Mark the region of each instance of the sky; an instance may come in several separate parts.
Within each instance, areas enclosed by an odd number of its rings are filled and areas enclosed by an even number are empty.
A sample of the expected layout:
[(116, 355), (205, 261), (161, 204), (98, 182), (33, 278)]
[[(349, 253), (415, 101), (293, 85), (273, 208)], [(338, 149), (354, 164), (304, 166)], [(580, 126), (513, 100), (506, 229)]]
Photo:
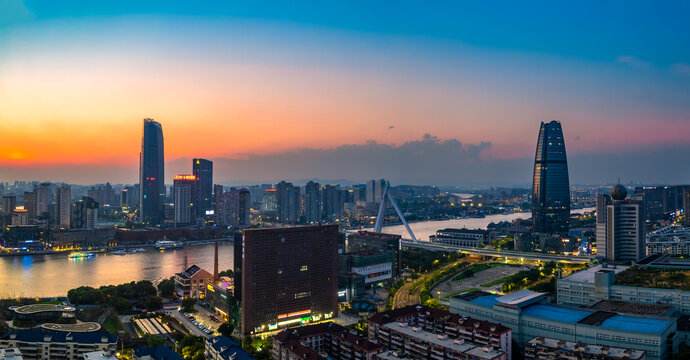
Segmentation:
[(191, 171), (191, 157), (213, 159), (217, 183), (258, 182), (311, 178), (361, 180), (384, 177), (396, 183), (487, 186), (530, 183), (539, 122), (559, 119), (563, 126), (572, 184), (610, 183), (620, 177), (623, 182), (656, 183), (690, 183), (690, 73), (690, 3), (682, 1), (654, 2), (647, 1), (515, 2), (334, 1), (284, 2), (150, 1), (0, 0), (0, 181), (45, 180), (86, 184), (99, 182), (136, 183), (143, 117), (151, 117), (162, 123), (165, 140), (166, 178)]

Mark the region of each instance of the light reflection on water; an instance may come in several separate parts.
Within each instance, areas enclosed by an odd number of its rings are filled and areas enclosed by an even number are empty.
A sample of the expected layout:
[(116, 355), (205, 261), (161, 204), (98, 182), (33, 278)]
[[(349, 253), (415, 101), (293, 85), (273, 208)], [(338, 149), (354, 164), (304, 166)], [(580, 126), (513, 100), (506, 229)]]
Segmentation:
[[(183, 265), (185, 251), (188, 258), (188, 265), (196, 264), (210, 272), (213, 272), (214, 244), (189, 246), (182, 249), (170, 250), (163, 252), (149, 248), (145, 252), (125, 255), (97, 254), (91, 258), (69, 259), (68, 254), (44, 255), (13, 257), (0, 257), (0, 298), (65, 296), (68, 290), (80, 286), (98, 286), (123, 283), (142, 279), (159, 281), (180, 271)], [(219, 270), (231, 269), (233, 262), (233, 243), (219, 243)]]

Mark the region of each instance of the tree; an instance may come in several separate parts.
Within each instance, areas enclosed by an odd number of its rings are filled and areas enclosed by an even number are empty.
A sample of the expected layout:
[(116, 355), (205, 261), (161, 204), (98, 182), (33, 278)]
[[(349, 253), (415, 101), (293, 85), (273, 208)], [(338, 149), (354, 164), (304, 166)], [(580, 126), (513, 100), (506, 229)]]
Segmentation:
[(158, 295), (162, 297), (169, 298), (173, 298), (175, 294), (174, 281), (171, 276), (171, 278), (170, 279), (166, 279), (160, 282), (157, 287), (158, 289)]
[(181, 301), (182, 311), (185, 312), (193, 312), (194, 310), (194, 306), (196, 302), (196, 298), (185, 298)]
[(109, 302), (109, 306), (113, 307), (118, 314), (123, 314), (130, 313), (131, 311), (131, 304), (126, 299), (119, 297), (113, 297)]
[(145, 309), (149, 311), (154, 311), (162, 309), (163, 305), (162, 300), (162, 298), (157, 296), (149, 296), (144, 299), (144, 300), (143, 304)]
[(68, 291), (68, 298), (71, 303), (77, 305), (91, 305), (102, 304), (105, 302), (105, 298), (102, 292), (97, 289), (87, 286), (83, 286), (78, 288), (74, 289)]
[(231, 337), (233, 332), (235, 328), (234, 324), (230, 322), (225, 322), (219, 326), (217, 330), (222, 336)]
[(219, 274), (219, 276), (221, 276), (234, 277), (234, 273), (232, 269), (228, 269), (228, 270), (221, 271)]
[(147, 334), (145, 337), (147, 345), (147, 347), (152, 348), (160, 345), (164, 345), (166, 340), (162, 337), (157, 335), (151, 335)]

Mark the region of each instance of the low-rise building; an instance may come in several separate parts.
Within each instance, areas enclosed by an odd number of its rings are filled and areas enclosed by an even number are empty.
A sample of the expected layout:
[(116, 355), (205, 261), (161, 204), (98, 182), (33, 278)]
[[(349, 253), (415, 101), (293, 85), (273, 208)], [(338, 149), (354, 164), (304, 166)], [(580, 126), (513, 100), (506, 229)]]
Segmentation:
[(433, 243), (437, 243), (454, 246), (475, 248), (482, 244), (487, 243), (488, 231), (479, 229), (474, 230), (468, 229), (461, 229), (445, 228), (447, 229), (438, 230), (435, 235), (430, 235), (430, 241)]
[(215, 283), (207, 284), (205, 300), (224, 321), (229, 321), (232, 316), (233, 308), (238, 303), (234, 297), (234, 290), (235, 288), (233, 278), (223, 276)]
[(609, 300), (650, 304), (660, 304), (673, 306), (674, 309), (685, 314), (690, 314), (690, 291), (686, 291), (675, 289), (651, 288), (647, 287), (620, 285), (615, 284), (617, 276), (630, 268), (626, 266), (604, 267), (602, 264), (594, 267), (580, 271), (558, 280), (557, 287), (557, 299), (559, 304), (584, 305), (592, 305), (603, 300)]
[(180, 273), (176, 273), (174, 278), (175, 284), (175, 292), (182, 298), (198, 298), (196, 299), (204, 298), (207, 286), (213, 284), (213, 277), (210, 273), (196, 265), (192, 265), (184, 271)]
[(463, 360), (467, 359), (488, 360), (504, 360), (509, 359), (506, 353), (490, 346), (482, 346), (459, 339), (452, 339), (444, 334), (436, 334), (426, 331), (419, 327), (410, 326), (404, 323), (396, 322), (382, 325), (377, 334), (377, 341), (388, 349), (394, 352), (399, 356), (405, 356), (412, 359)]
[(630, 314), (549, 304), (543, 294), (522, 290), (512, 294), (501, 296), (481, 291), (475, 291), (455, 296), (450, 298), (450, 312), (470, 316), (481, 319), (505, 324), (513, 329), (513, 340), (523, 344), (536, 337), (542, 336), (567, 341), (618, 347), (624, 344), (627, 349), (646, 351), (646, 358), (653, 360), (665, 359), (674, 351), (678, 349), (678, 336), (676, 332), (676, 318), (650, 315)]
[(379, 331), (383, 325), (396, 322), (406, 324), (434, 334), (447, 336), (451, 339), (471, 343), (480, 346), (487, 346), (499, 349), (507, 354), (508, 359), (512, 358), (512, 330), (506, 326), (488, 321), (476, 319), (438, 309), (433, 309), (419, 305), (414, 305), (396, 309), (373, 315), (368, 321), (369, 339), (377, 339)]
[(647, 246), (646, 255), (658, 254), (681, 255), (685, 255), (690, 254), (690, 227), (676, 225), (672, 225), (658, 229), (648, 234), (646, 242)]
[(21, 352), (24, 359), (33, 360), (65, 359), (68, 360), (83, 360), (83, 354), (96, 351), (108, 351), (115, 352), (117, 343), (117, 336), (106, 333), (85, 332), (81, 333), (54, 332), (31, 330), (19, 330), (6, 333), (0, 337), (0, 348), (18, 348)]
[(23, 360), (23, 357), (21, 351), (17, 348), (7, 348), (5, 349), (0, 349), (0, 360)]
[(345, 328), (332, 322), (327, 322), (318, 324), (286, 329), (273, 336), (273, 359), (280, 360), (288, 359), (295, 354), (306, 353), (294, 344), (297, 343), (310, 349), (321, 356), (331, 359), (341, 359), (372, 360), (374, 355), (384, 350), (382, 346), (358, 335), (351, 333)]
[(536, 337), (525, 344), (525, 360), (532, 360), (553, 359), (584, 360), (646, 360), (645, 351), (628, 349), (619, 347), (613, 347), (602, 345), (595, 345), (573, 342), (542, 337)]
[(224, 336), (215, 336), (206, 340), (205, 345), (205, 358), (208, 360), (252, 360), (251, 356), (245, 352), (241, 345), (229, 338)]
[(92, 351), (94, 352), (89, 352), (82, 355), (84, 360), (117, 360), (117, 358), (113, 352), (109, 351)]

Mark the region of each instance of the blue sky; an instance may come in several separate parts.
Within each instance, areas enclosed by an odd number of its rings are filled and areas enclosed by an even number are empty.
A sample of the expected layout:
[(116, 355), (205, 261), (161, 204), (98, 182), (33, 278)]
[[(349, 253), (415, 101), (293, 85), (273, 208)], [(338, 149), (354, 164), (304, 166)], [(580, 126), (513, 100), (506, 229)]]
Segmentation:
[[(365, 179), (379, 175), (416, 183), (440, 181), (424, 174), (408, 178), (392, 169), (371, 173), (409, 155), (410, 144), (442, 145), (456, 141), (469, 148), (482, 148), (476, 156), (457, 155), (457, 167), (472, 166), (473, 176), (460, 172), (444, 173), (443, 183), (492, 181), (512, 160), (530, 163), (540, 121), (562, 120), (574, 182), (597, 182), (618, 176), (641, 182), (687, 182), (690, 173), (670, 160), (650, 167), (607, 166), (613, 160), (627, 164), (644, 154), (674, 154), (690, 147), (686, 134), (690, 128), (690, 2), (596, 1), (567, 2), (539, 1), (524, 3), (501, 1), (464, 2), (370, 1), (289, 2), (75, 1), (1, 0), (0, 5), (0, 80), (0, 129), (11, 140), (0, 146), (0, 169), (10, 178), (57, 176), (75, 182), (135, 180), (139, 120), (148, 115), (162, 121), (166, 135), (166, 157), (171, 162), (170, 171), (183, 171), (180, 160), (202, 155), (231, 165), (216, 172), (226, 181), (244, 180), (229, 168), (253, 159), (250, 168), (262, 181), (294, 176)], [(338, 171), (319, 161), (347, 148), (371, 149), (371, 141), (386, 145), (381, 162), (357, 173), (357, 162)], [(277, 159), (288, 161), (304, 150), (313, 158), (313, 167), (300, 168), (299, 174), (266, 170)], [(523, 171), (500, 183), (528, 183), (531, 171), (528, 164)], [(44, 130), (57, 127), (68, 129), (73, 136), (55, 140)], [(94, 151), (81, 156), (77, 138), (93, 139)], [(219, 131), (204, 134), (193, 127), (200, 121)], [(92, 171), (106, 162), (113, 171)], [(433, 158), (418, 160), (434, 165)]]

